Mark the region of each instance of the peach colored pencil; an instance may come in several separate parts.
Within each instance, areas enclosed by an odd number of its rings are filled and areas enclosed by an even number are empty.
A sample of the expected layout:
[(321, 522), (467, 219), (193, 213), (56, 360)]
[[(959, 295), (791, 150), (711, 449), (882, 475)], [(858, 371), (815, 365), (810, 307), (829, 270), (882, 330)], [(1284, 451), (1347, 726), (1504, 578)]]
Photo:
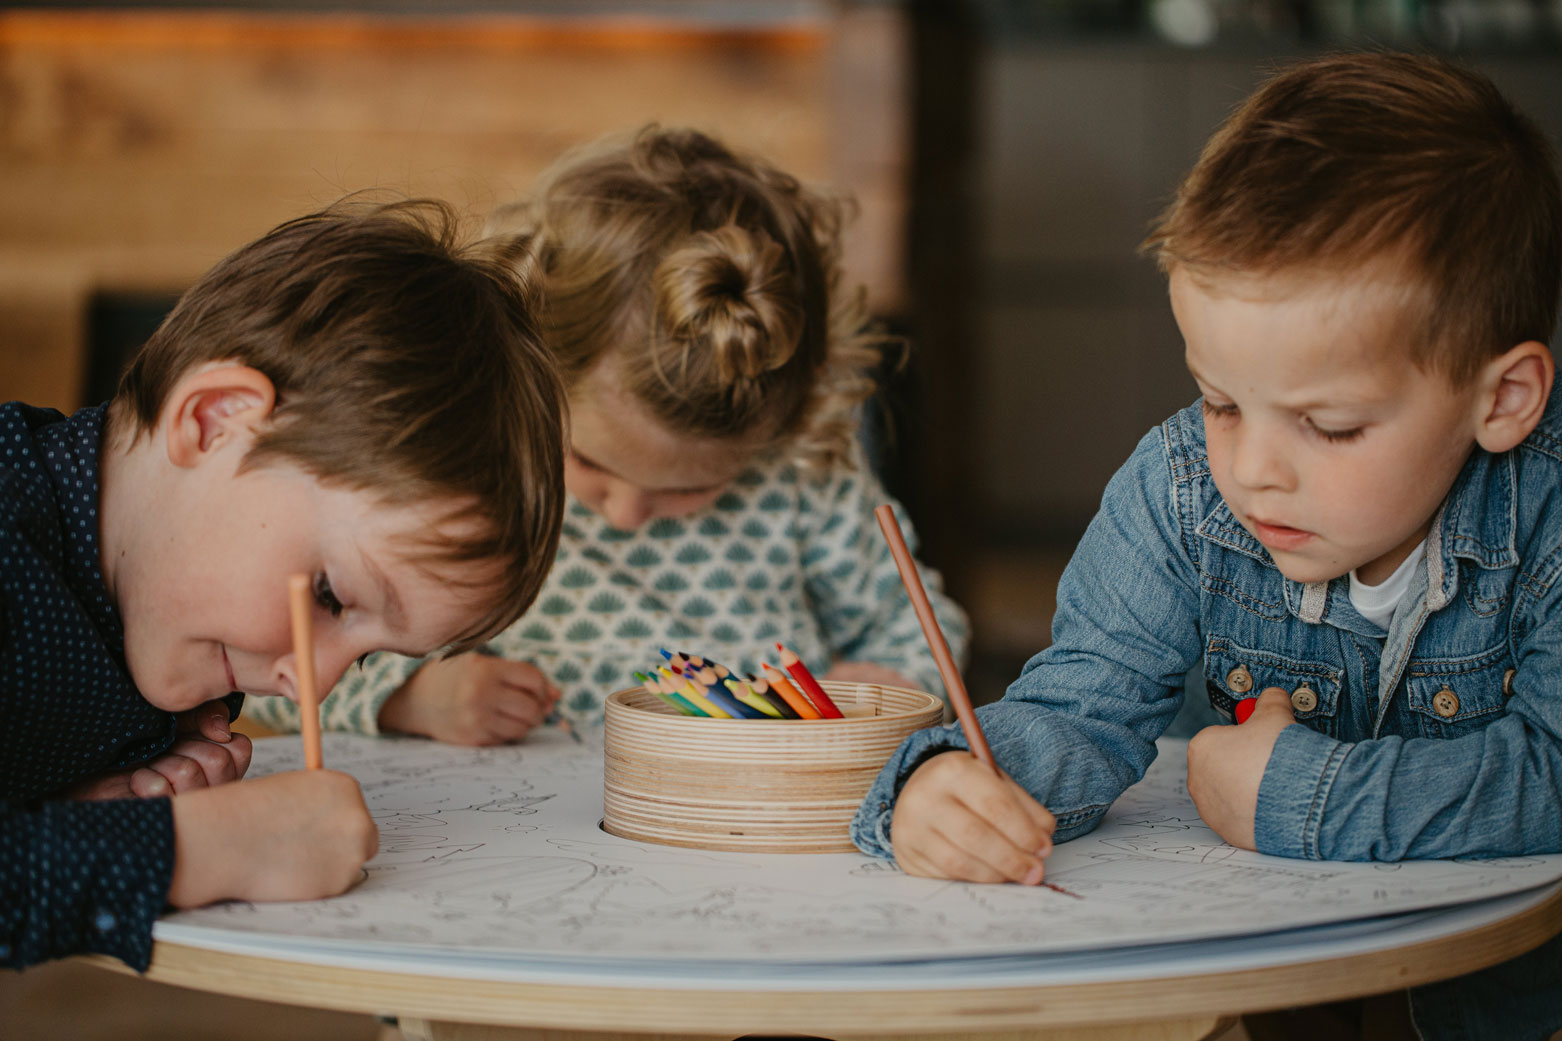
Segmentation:
[(316, 682), (312, 632), (312, 617), (313, 601), (309, 575), (298, 573), (289, 578), (290, 607), (302, 735), (306, 769), (322, 769), (323, 765), (318, 696)]
[(911, 600), (950, 700), (972, 753), (996, 773), (1000, 772), (984, 736), (963, 682), (935, 616), (921, 580), (891, 506), (884, 504), (875, 509), (875, 515), (891, 551), (904, 586)]

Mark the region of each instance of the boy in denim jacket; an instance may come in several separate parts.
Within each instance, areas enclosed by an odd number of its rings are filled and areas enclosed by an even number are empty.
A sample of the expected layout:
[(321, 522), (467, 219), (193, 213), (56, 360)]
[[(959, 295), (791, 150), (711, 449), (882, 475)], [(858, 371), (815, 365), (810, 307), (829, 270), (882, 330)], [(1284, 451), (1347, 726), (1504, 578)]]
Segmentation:
[[(1285, 857), (1370, 861), (1562, 851), (1562, 414), (1550, 348), (1562, 275), (1562, 194), (1548, 143), (1481, 75), (1439, 58), (1378, 53), (1331, 56), (1289, 67), (1258, 90), (1215, 134), (1147, 243), (1169, 276), (1171, 302), (1202, 399), (1147, 435), (1115, 477), (1060, 583), (1052, 644), (980, 718), (1005, 778), (984, 770), (952, 727), (920, 731), (900, 746), (866, 797), (852, 829), (855, 842), (915, 875), (1037, 884), (1051, 845), (1091, 830), (1120, 793), (1143, 775), (1181, 702), (1183, 675), (1202, 659), (1211, 703), (1229, 717), (1237, 700), (1258, 697), (1251, 720), (1202, 730), (1188, 746), (1188, 787), (1204, 820), (1231, 844)], [(1415, 1021), (1426, 1037), (1533, 1037), (1562, 1027), (1562, 944), (1555, 940), (1508, 964), (1412, 993)]]

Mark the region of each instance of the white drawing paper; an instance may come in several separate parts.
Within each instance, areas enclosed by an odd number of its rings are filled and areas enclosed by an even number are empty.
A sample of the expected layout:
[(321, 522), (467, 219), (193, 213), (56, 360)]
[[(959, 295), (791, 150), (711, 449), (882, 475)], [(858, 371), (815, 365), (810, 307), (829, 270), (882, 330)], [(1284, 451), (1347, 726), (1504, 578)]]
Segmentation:
[[(1047, 876), (1074, 896), (1047, 889), (947, 882), (903, 876), (893, 863), (857, 854), (799, 855), (704, 851), (622, 839), (601, 831), (602, 762), (600, 746), (548, 730), (513, 748), (465, 749), (414, 740), (325, 735), (325, 762), (358, 777), (380, 832), (380, 850), (363, 883), (333, 900), (283, 904), (231, 903), (168, 915), (155, 927), (158, 940), (284, 957), (294, 954), (387, 959), (447, 956), (474, 968), (538, 963), (561, 967), (653, 962), (684, 967), (877, 966), (931, 959), (1050, 955), (1254, 935), (1431, 909), (1520, 893), (1562, 878), (1562, 855), (1377, 864), (1300, 861), (1265, 856), (1227, 846), (1199, 820), (1184, 787), (1185, 743), (1167, 742), (1145, 779), (1122, 796), (1098, 830), (1055, 849)], [(296, 737), (257, 741), (251, 777), (301, 766)]]

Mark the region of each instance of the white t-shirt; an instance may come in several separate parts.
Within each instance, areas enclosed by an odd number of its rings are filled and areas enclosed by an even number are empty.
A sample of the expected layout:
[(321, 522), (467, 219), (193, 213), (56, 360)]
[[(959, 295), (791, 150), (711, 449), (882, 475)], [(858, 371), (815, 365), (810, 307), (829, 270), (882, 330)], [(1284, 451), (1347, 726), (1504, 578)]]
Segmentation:
[(1396, 570), (1379, 584), (1369, 585), (1360, 580), (1355, 569), (1350, 572), (1349, 598), (1352, 604), (1362, 616), (1387, 631), (1395, 611), (1408, 592), (1412, 577), (1425, 554), (1426, 544), (1424, 540), (1418, 543)]

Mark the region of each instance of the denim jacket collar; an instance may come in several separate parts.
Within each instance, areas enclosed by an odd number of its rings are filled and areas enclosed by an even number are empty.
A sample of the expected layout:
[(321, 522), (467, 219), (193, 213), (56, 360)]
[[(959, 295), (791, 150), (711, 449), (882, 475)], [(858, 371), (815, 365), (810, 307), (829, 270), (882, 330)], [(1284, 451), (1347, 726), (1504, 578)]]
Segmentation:
[[(1497, 457), (1478, 448), (1474, 450), (1429, 528), (1425, 570), (1430, 610), (1438, 610), (1452, 600), (1458, 590), (1458, 557), (1489, 569), (1513, 566), (1519, 561), (1516, 545), (1517, 499), (1514, 463), (1510, 452)], [(1302, 583), (1287, 579), (1283, 582), (1288, 613), (1307, 623), (1318, 624), (1328, 615), (1332, 624), (1373, 637), (1382, 633), (1352, 610), (1344, 610), (1348, 602), (1348, 579), (1341, 577), (1330, 582)], [(1236, 519), (1223, 498), (1217, 497), (1197, 529), (1198, 536), (1274, 567), (1267, 549)]]

